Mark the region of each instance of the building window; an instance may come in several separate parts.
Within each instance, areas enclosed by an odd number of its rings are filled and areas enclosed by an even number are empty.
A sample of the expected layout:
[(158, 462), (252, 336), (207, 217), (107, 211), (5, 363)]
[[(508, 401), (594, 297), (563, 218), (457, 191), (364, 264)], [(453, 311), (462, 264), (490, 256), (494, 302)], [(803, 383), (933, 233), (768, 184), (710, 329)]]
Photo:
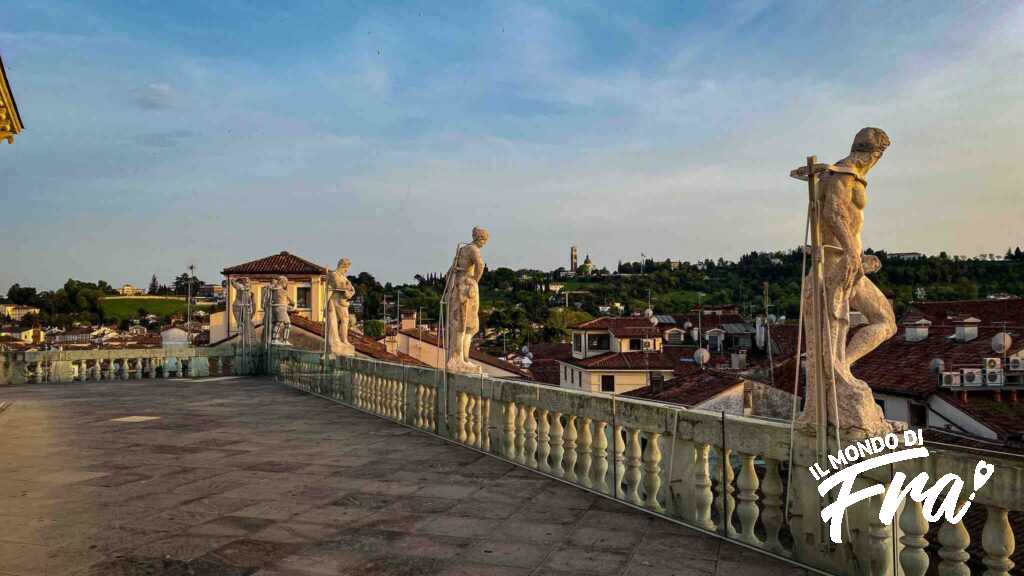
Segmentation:
[(311, 287), (297, 287), (296, 292), (296, 307), (302, 309), (311, 309)]
[(601, 375), (601, 388), (602, 392), (615, 392), (615, 384), (614, 375)]
[(582, 352), (582, 335), (579, 333), (573, 333), (573, 352)]
[(683, 340), (683, 333), (678, 330), (670, 330), (667, 334), (667, 341), (674, 343), (681, 343)]
[(721, 336), (717, 334), (708, 334), (708, 342), (709, 348), (713, 351), (721, 351)]
[(923, 404), (908, 403), (909, 413), (909, 424), (912, 426), (927, 426), (927, 406)]
[(607, 334), (589, 334), (587, 343), (589, 350), (610, 350), (610, 336)]
[(638, 338), (631, 338), (629, 341), (629, 350), (633, 351), (637, 351), (642, 350), (642, 340)]

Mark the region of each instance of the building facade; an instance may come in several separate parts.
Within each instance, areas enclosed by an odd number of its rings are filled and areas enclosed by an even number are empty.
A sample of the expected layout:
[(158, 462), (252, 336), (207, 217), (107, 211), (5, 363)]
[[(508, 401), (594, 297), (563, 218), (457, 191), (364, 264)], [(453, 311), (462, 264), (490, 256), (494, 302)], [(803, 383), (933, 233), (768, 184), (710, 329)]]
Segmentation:
[(226, 268), (221, 271), (226, 280), (226, 310), (211, 315), (211, 342), (216, 342), (237, 334), (238, 328), (232, 314), (232, 306), (235, 300), (235, 288), (232, 281), (248, 277), (254, 302), (253, 323), (261, 323), (264, 314), (263, 305), (263, 294), (277, 277), (283, 276), (287, 278), (289, 295), (296, 306), (295, 314), (316, 322), (323, 322), (327, 269), (320, 265), (286, 252), (281, 253)]

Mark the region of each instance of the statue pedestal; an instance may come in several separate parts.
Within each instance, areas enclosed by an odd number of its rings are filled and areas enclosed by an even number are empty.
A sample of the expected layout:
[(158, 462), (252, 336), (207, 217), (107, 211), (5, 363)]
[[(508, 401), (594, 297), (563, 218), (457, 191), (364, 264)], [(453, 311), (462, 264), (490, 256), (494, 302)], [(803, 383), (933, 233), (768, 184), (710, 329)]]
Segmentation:
[(330, 350), (331, 355), (335, 357), (348, 356), (355, 356), (355, 349), (353, 345), (349, 343), (335, 342), (331, 343)]
[(471, 375), (480, 375), (483, 373), (483, 369), (477, 364), (472, 362), (465, 362), (453, 357), (447, 362), (447, 370), (450, 372)]

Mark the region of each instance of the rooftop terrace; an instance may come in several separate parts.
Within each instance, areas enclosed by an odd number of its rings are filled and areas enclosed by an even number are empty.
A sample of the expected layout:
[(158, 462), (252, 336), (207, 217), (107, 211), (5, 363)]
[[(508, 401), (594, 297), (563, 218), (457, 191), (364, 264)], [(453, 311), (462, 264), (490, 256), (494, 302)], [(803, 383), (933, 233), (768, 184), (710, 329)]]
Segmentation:
[(324, 574), (395, 575), (581, 575), (802, 574), (803, 570), (470, 449), (263, 378), (203, 378), (195, 380), (102, 381), (0, 388), (0, 574), (5, 575), (304, 575)]

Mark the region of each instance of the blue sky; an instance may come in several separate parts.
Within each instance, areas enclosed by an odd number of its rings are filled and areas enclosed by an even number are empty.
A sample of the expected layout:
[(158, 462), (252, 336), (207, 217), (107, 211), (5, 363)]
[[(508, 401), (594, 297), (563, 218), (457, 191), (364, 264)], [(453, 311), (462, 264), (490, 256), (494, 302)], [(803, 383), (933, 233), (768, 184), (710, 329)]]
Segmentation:
[(877, 248), (975, 255), (1024, 244), (1024, 171), (1020, 163), (1024, 130), (1024, 4), (1017, 2), (857, 2), (842, 9), (816, 2), (693, 3), (485, 2), (362, 3), (200, 2), (68, 3), (40, 0), (7, 6), (0, 48), (27, 129), (12, 146), (0, 146), (0, 170), (4, 174), (0, 290), (14, 282), (51, 288), (69, 278), (145, 284), (153, 272), (166, 281), (192, 261), (209, 281), (224, 267), (285, 249), (327, 265), (346, 255), (354, 267), (390, 281), (409, 281), (415, 273), (442, 271), (474, 225), (488, 226), (493, 237), (484, 254), (490, 266), (550, 268), (565, 264), (574, 242), (601, 267), (640, 255), (691, 260), (796, 246), (802, 237), (806, 190), (786, 175), (810, 153), (832, 162), (844, 156), (855, 131), (868, 124), (886, 129), (894, 144), (870, 178), (864, 244)]

